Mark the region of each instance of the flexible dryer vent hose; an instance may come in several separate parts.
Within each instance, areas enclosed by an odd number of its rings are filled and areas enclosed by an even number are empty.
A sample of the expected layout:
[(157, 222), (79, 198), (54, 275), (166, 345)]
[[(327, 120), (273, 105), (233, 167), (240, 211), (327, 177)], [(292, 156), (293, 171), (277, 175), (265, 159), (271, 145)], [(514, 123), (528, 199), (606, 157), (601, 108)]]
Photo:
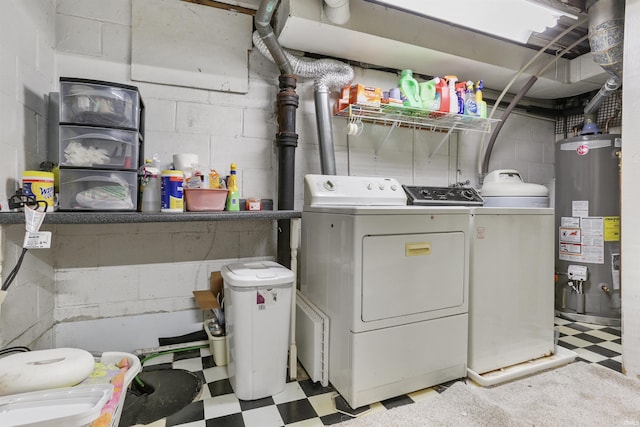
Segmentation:
[[(333, 143), (332, 117), (329, 94), (332, 89), (338, 89), (352, 83), (354, 76), (354, 72), (351, 66), (337, 60), (327, 58), (310, 60), (295, 56), (282, 49), (282, 54), (290, 66), (293, 73), (298, 76), (314, 78), (314, 96), (321, 168), (322, 174), (331, 175), (336, 175), (334, 144)], [(267, 47), (260, 34), (256, 31), (253, 35), (253, 42), (257, 49), (269, 60), (274, 61), (271, 51)]]

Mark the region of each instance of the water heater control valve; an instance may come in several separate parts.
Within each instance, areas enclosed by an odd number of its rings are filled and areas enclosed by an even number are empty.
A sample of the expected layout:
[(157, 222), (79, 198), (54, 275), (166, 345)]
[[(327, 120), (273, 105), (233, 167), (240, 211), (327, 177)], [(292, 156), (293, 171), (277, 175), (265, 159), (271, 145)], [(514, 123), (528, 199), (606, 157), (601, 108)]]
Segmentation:
[(569, 265), (567, 274), (569, 281), (585, 282), (587, 279), (588, 270), (586, 266), (578, 265)]

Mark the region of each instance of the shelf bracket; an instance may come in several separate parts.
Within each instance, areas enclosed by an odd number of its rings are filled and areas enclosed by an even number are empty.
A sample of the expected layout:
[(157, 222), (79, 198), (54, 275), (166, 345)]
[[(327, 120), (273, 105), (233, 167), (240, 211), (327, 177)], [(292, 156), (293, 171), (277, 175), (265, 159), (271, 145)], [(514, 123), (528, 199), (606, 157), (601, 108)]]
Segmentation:
[(455, 129), (455, 125), (449, 129), (449, 130), (445, 136), (440, 142), (436, 148), (430, 153), (428, 157), (428, 161), (431, 161), (432, 157), (439, 151), (442, 146), (449, 138), (451, 134)]
[(382, 141), (376, 145), (374, 152), (375, 156), (377, 156), (381, 148), (387, 141), (394, 129), (400, 126), (398, 121), (394, 121), (387, 132), (387, 133)]

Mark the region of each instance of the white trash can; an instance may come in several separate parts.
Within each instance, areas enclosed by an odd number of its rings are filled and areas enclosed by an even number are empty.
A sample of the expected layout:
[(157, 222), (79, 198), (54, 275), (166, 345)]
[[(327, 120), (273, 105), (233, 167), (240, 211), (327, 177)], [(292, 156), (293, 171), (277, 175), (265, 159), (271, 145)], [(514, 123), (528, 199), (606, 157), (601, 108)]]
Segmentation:
[(227, 340), (227, 366), (230, 383), (237, 397), (242, 400), (254, 400), (274, 395), (282, 391), (285, 386), (287, 372), (291, 301), (294, 276), (292, 271), (277, 263), (269, 261), (230, 264), (223, 266), (221, 272), (224, 284), (224, 303)]

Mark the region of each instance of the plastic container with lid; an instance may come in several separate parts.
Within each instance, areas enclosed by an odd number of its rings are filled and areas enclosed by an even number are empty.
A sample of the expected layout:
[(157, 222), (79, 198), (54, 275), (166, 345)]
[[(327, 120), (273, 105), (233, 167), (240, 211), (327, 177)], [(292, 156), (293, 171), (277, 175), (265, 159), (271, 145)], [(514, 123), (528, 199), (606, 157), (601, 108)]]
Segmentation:
[(285, 388), (286, 378), (291, 302), (294, 275), (292, 271), (277, 263), (270, 261), (232, 264), (223, 266), (221, 273), (224, 284), (225, 306), (225, 321), (227, 337), (227, 358), (229, 379), (236, 396), (242, 400), (253, 400), (275, 395)]
[[(86, 380), (76, 386), (51, 388), (18, 393), (0, 397), (0, 426), (77, 427), (88, 426), (100, 417), (104, 419), (110, 418), (109, 427), (118, 426), (122, 412), (127, 389), (135, 377), (141, 370), (140, 360), (132, 354), (121, 352), (104, 352), (99, 359), (94, 360), (94, 372), (98, 373), (93, 381)], [(74, 354), (70, 350), (81, 353), (80, 349), (49, 349), (17, 354), (19, 358), (24, 358), (22, 372), (29, 372), (32, 378), (42, 382), (38, 376), (49, 370), (48, 376), (60, 375), (59, 370), (51, 367), (61, 363), (61, 359)], [(117, 364), (125, 358), (128, 360), (128, 366), (121, 384), (110, 384), (110, 380), (98, 366), (97, 362), (104, 364)], [(19, 375), (14, 367), (11, 371), (17, 376)], [(32, 369), (37, 369), (41, 372), (33, 374)], [(69, 364), (77, 360), (69, 358)]]
[[(46, 211), (50, 212), (54, 210), (54, 175), (52, 172), (38, 171), (24, 171), (22, 175), (22, 190), (24, 195), (35, 197), (35, 201), (47, 202)], [(38, 210), (45, 210), (44, 206), (38, 206)]]
[(179, 170), (163, 170), (161, 176), (161, 212), (168, 212), (179, 213), (184, 211), (184, 196), (183, 194), (184, 178), (183, 172)]

